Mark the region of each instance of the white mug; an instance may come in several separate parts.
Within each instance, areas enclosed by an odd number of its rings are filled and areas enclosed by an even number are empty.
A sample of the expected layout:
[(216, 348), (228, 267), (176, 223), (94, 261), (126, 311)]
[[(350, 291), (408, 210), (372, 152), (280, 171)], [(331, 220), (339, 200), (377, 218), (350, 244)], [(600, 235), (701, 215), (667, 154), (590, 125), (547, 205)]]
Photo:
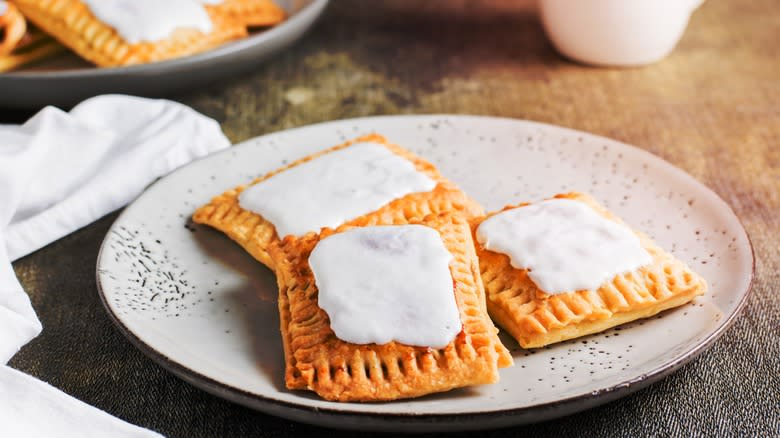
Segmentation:
[(690, 16), (704, 0), (539, 0), (540, 10), (543, 25), (549, 38), (560, 53), (575, 60), (589, 64), (613, 66), (633, 66), (649, 64), (660, 60), (671, 52), (683, 34)]

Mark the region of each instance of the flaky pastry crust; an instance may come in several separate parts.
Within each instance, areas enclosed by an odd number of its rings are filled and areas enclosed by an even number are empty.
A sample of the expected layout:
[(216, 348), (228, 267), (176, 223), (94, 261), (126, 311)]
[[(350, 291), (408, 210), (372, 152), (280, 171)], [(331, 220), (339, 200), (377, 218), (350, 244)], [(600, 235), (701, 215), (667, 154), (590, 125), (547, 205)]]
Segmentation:
[[(645, 234), (637, 233), (642, 245), (652, 256), (652, 263), (635, 271), (616, 276), (596, 290), (583, 290), (560, 294), (550, 295), (539, 289), (528, 276), (527, 270), (517, 269), (512, 266), (507, 255), (484, 249), (475, 239), (481, 274), (487, 296), (487, 308), (493, 320), (510, 333), (525, 348), (534, 348), (603, 331), (614, 326), (654, 315), (662, 311), (685, 304), (706, 291), (707, 287), (705, 280), (680, 261), (657, 246)], [(591, 197), (580, 193), (568, 193), (554, 196), (559, 199), (569, 199), (584, 203), (606, 218), (622, 224), (621, 220), (596, 203)], [(472, 220), (472, 230), (475, 234), (479, 223), (501, 211)], [(528, 203), (507, 207), (500, 211), (524, 206)]]
[(377, 217), (365, 217), (355, 223), (298, 238), (291, 236), (271, 245), (270, 251), (274, 261), (279, 289), (279, 308), (286, 364), (285, 382), (288, 388), (312, 390), (325, 399), (340, 401), (378, 401), (414, 397), (471, 385), (491, 383), (498, 381), (498, 368), (511, 365), (512, 357), (497, 337), (497, 331), (484, 308), (484, 293), (478, 271), (478, 264), (468, 223), (461, 215), (442, 213), (427, 216), (421, 220), (414, 219), (403, 223), (418, 223), (437, 229), (447, 249), (455, 257), (450, 265), (456, 301), (463, 326), (462, 330), (450, 344), (440, 349), (409, 346), (394, 341), (384, 345), (356, 345), (337, 338), (330, 326), (328, 314), (317, 305), (318, 290), (308, 262), (309, 255), (319, 240), (355, 227), (381, 224)]
[(473, 217), (482, 214), (483, 208), (441, 175), (433, 165), (400, 147), (390, 143), (383, 136), (371, 134), (347, 142), (303, 158), (257, 179), (246, 185), (239, 186), (213, 198), (209, 203), (199, 208), (193, 215), (193, 222), (208, 225), (224, 233), (239, 244), (256, 259), (273, 270), (273, 262), (268, 252), (269, 245), (280, 240), (274, 226), (258, 214), (241, 208), (238, 197), (243, 190), (278, 173), (331, 152), (346, 148), (353, 144), (364, 142), (371, 142), (383, 145), (396, 154), (412, 162), (417, 170), (425, 174), (438, 183), (431, 192), (412, 193), (389, 203), (377, 210), (346, 223), (350, 224), (365, 220), (385, 224), (406, 223), (415, 218), (420, 219), (430, 214), (452, 211), (459, 212), (468, 217)]
[(79, 0), (15, 0), (14, 2), (28, 19), (85, 59), (99, 66), (105, 67), (122, 66), (160, 61), (198, 53), (215, 47), (225, 42), (247, 36), (246, 26), (232, 19), (218, 9), (212, 8), (208, 11), (214, 28), (206, 34), (194, 29), (178, 29), (165, 39), (159, 41), (131, 44), (126, 41), (110, 26), (95, 17), (86, 4)]

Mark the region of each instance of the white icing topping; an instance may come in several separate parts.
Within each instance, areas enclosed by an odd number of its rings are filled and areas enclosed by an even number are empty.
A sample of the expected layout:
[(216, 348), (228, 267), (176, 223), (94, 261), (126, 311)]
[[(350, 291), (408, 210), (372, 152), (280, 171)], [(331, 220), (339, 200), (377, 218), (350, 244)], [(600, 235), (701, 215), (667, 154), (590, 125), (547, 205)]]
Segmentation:
[(192, 28), (208, 34), (212, 29), (212, 22), (204, 7), (198, 2), (191, 0), (82, 0), (97, 18), (115, 29), (124, 40), (131, 44), (159, 41), (168, 37), (178, 28)]
[(437, 230), (420, 225), (402, 225), (398, 226), (379, 226), (356, 228), (326, 238), (319, 242), (310, 255), (309, 261), (318, 289), (318, 304), (327, 313), (336, 336), (345, 341), (357, 344), (384, 344), (394, 340), (407, 345), (441, 348), (449, 344), (463, 328), (455, 300), (452, 277), (448, 266), (452, 256), (445, 247)]
[(424, 174), (417, 171), (412, 163), (393, 153), (384, 146), (373, 143), (359, 143), (324, 155), (281, 172), (244, 190), (239, 197), (241, 208), (260, 214), (274, 225), (279, 236), (293, 235), (300, 236), (312, 231), (317, 232), (324, 227), (334, 228), (352, 219), (374, 211), (393, 200), (411, 193), (431, 191), (437, 183)]
[(202, 4), (206, 4), (213, 5), (224, 3), (222, 2), (226, 0), (194, 0)]
[(595, 290), (618, 274), (629, 272), (651, 263), (652, 258), (642, 246), (637, 236), (627, 227), (605, 218), (583, 203), (571, 200), (553, 199), (499, 213), (484, 221), (477, 229), (477, 240), (488, 250), (508, 255), (512, 266), (518, 269), (527, 269), (529, 277), (540, 289), (550, 294), (564, 293), (579, 290)]

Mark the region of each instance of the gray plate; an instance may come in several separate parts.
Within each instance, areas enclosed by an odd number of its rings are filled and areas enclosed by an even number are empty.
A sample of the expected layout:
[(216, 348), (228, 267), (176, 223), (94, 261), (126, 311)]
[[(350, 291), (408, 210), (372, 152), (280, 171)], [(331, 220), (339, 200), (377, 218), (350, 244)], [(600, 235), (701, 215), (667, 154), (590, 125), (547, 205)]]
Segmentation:
[(236, 42), (226, 44), (216, 49), (195, 55), (157, 63), (117, 68), (96, 68), (81, 61), (69, 54), (35, 66), (10, 73), (0, 74), (0, 107), (13, 108), (38, 108), (46, 105), (69, 106), (91, 96), (108, 93), (122, 93), (153, 97), (157, 97), (179, 92), (249, 70), (299, 39), (312, 25), (324, 10), (329, 0), (281, 0), (277, 2), (289, 13), (289, 19), (277, 26)]

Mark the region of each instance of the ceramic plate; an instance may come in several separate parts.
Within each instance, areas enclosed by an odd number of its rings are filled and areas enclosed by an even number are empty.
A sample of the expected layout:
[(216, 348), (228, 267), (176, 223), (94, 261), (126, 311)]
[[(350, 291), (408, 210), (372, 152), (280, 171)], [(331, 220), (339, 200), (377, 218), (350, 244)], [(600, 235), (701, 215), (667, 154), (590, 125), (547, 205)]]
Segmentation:
[(288, 12), (289, 18), (279, 25), (241, 40), (223, 45), (215, 49), (199, 54), (167, 61), (119, 68), (97, 68), (79, 59), (76, 55), (68, 54), (12, 72), (0, 74), (0, 107), (37, 108), (47, 105), (69, 106), (94, 95), (110, 93), (123, 93), (153, 97), (168, 95), (248, 71), (297, 40), (308, 30), (325, 8), (329, 0), (275, 0)]
[[(468, 116), (399, 116), (346, 120), (304, 127), (256, 138), (187, 166), (158, 181), (121, 214), (106, 237), (98, 262), (98, 283), (106, 308), (122, 332), (142, 351), (181, 378), (216, 395), (268, 413), (303, 422), (334, 427), (400, 431), (466, 430), (540, 421), (582, 410), (621, 397), (665, 376), (706, 349), (732, 321), (746, 300), (752, 279), (753, 257), (750, 242), (737, 217), (717, 195), (677, 168), (638, 148), (573, 130), (526, 121)], [(313, 152), (374, 131), (428, 159), (490, 211), (523, 200), (534, 201), (562, 192), (577, 190), (590, 193), (633, 226), (645, 232), (704, 276), (712, 289), (689, 305), (599, 334), (532, 351), (522, 350), (510, 337), (501, 338), (513, 352), (516, 366), (502, 370), (499, 384), (468, 388), (406, 401), (367, 404), (326, 402), (309, 393), (286, 391), (283, 380), (283, 359), (276, 300), (277, 290), (273, 274), (216, 231), (190, 223), (189, 218), (195, 208), (220, 193)]]

